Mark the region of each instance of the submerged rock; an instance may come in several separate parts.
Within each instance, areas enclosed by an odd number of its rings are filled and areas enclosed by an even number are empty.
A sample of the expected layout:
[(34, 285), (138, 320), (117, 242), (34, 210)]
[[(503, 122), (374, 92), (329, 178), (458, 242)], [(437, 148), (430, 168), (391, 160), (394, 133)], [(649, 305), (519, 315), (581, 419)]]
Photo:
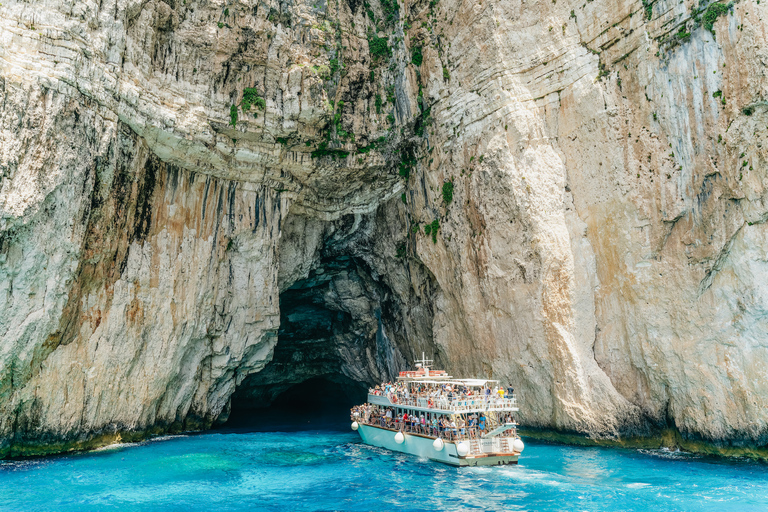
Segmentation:
[(60, 451), (169, 431), (204, 428), (227, 419), (233, 400), (265, 405), (294, 384), (321, 377), (355, 388), (390, 378), (423, 351), (454, 374), (494, 377), (514, 386), (522, 401), (521, 420), (528, 426), (603, 439), (646, 438), (673, 429), (681, 439), (721, 446), (758, 447), (766, 444), (768, 380), (764, 379), (767, 296), (766, 105), (764, 6), (745, 1), (703, 17), (696, 2), (517, 3), (492, 0), (483, 3), (358, 1), (314, 4), (159, 0), (101, 3), (48, 1), (0, 5), (0, 443), (1, 456)]

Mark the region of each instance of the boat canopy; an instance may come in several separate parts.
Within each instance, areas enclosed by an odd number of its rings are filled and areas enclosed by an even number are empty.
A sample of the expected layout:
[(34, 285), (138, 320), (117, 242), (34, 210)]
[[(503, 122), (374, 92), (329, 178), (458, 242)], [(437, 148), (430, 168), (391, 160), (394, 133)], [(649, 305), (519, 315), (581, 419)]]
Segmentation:
[(455, 380), (442, 380), (426, 379), (416, 378), (410, 379), (401, 379), (399, 380), (410, 382), (432, 384), (436, 384), (443, 385), (447, 384), (458, 385), (464, 384), (465, 383)]
[(487, 384), (498, 384), (499, 381), (495, 380), (483, 379), (458, 379), (459, 382), (468, 386), (477, 387), (481, 387)]
[(471, 387), (481, 387), (487, 384), (495, 384), (499, 381), (484, 379), (465, 379), (443, 380), (424, 379), (418, 378), (406, 379), (409, 381), (419, 383), (446, 385), (444, 384), (457, 385), (463, 385)]

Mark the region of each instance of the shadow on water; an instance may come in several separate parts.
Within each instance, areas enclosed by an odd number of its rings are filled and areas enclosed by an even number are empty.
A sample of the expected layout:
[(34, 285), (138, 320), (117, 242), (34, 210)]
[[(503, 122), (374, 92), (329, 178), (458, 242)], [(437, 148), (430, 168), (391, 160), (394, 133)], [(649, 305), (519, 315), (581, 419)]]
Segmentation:
[(229, 418), (218, 430), (228, 431), (253, 432), (283, 431), (288, 432), (312, 430), (348, 431), (350, 422), (349, 417), (350, 408), (365, 401), (366, 395), (364, 390), (344, 385), (322, 378), (314, 378), (293, 386), (278, 396), (270, 407), (252, 407), (246, 402), (233, 402)]

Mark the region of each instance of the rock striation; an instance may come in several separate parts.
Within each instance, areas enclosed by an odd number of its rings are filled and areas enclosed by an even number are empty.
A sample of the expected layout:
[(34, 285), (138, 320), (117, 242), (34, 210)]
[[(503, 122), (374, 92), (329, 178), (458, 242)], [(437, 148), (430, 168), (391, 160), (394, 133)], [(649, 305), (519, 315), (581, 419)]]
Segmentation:
[(758, 450), (768, 444), (768, 253), (768, 7), (758, 2), (641, 1), (357, 0), (282, 1), (134, 0), (113, 3), (13, 0), (0, 9), (0, 457), (50, 453), (176, 430), (205, 428), (227, 419), (233, 401), (266, 404), (292, 386), (316, 377), (358, 387), (391, 377), (424, 350), (453, 373), (488, 376), (513, 384), (521, 399), (524, 425), (601, 440), (652, 439), (671, 429), (678, 445), (707, 450)]

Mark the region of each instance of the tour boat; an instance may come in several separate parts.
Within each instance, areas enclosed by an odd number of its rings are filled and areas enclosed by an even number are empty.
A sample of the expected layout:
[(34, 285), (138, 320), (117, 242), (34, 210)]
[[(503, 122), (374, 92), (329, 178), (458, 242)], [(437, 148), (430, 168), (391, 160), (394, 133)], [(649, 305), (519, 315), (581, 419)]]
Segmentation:
[(359, 433), (365, 444), (405, 453), (456, 466), (475, 466), (516, 464), (525, 446), (518, 435), (514, 414), (519, 410), (515, 398), (500, 387), (498, 381), (483, 379), (454, 379), (444, 371), (431, 369), (432, 361), (423, 357), (415, 365), (417, 370), (400, 372), (397, 383), (379, 386), (369, 391), (367, 404), (353, 408), (353, 422), (351, 428)]

